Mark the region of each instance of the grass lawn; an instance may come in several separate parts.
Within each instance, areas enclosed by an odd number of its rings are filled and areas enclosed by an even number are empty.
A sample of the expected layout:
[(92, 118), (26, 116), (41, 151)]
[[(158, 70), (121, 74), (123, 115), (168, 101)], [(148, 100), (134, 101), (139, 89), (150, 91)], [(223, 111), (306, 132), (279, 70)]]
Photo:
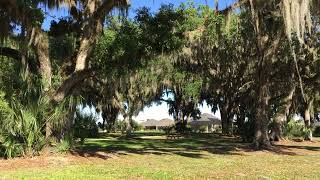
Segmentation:
[(288, 142), (278, 143), (271, 151), (254, 151), (250, 149), (248, 144), (244, 144), (235, 138), (222, 137), (218, 135), (199, 135), (176, 140), (167, 140), (162, 134), (152, 133), (137, 133), (132, 138), (128, 139), (115, 134), (106, 136), (99, 139), (88, 139), (84, 145), (77, 148), (80, 149), (69, 154), (56, 155), (58, 154), (44, 155), (33, 158), (6, 160), (0, 160), (0, 179), (320, 179), (320, 143), (318, 138), (316, 142)]

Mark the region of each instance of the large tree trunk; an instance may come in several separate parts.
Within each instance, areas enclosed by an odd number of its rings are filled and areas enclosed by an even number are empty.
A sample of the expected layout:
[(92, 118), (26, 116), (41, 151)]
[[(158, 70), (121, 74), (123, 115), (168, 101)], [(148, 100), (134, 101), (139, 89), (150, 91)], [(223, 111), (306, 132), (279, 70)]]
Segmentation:
[(65, 80), (57, 90), (52, 100), (58, 103), (62, 101), (67, 95), (69, 95), (73, 87), (88, 77), (89, 77), (86, 73), (88, 69), (87, 67), (89, 58), (92, 53), (92, 49), (93, 49), (98, 39), (102, 34), (103, 30), (103, 23), (105, 19), (106, 14), (107, 14), (111, 11), (113, 7), (117, 6), (121, 6), (128, 5), (129, 2), (126, 0), (109, 0), (105, 1), (99, 6), (96, 5), (100, 4), (95, 0), (86, 1), (85, 10), (86, 16), (88, 16), (80, 38), (80, 46), (75, 61), (75, 69), (73, 73)]
[(34, 45), (33, 46), (39, 62), (39, 70), (42, 78), (42, 82), (44, 90), (46, 93), (51, 87), (52, 71), (50, 59), (49, 54), (49, 44), (47, 36), (39, 29), (37, 29), (35, 33)]
[(221, 121), (222, 129), (222, 133), (226, 135), (231, 135), (233, 134), (232, 130), (233, 120), (234, 115), (231, 109), (233, 109), (230, 106), (229, 101), (226, 101), (226, 102), (220, 105)]
[(279, 114), (278, 112), (274, 118), (274, 125), (273, 127), (271, 137), (270, 135), (271, 140), (276, 141), (282, 141), (284, 139), (283, 134), (283, 127), (284, 123), (286, 120), (287, 119), (286, 114), (279, 112)]
[(131, 123), (132, 121), (132, 117), (126, 116), (125, 116), (126, 130), (126, 135), (129, 136), (131, 135), (132, 131), (132, 127)]
[(72, 128), (74, 124), (75, 115), (76, 109), (76, 105), (78, 104), (72, 104), (69, 109), (68, 112), (68, 114), (66, 118), (65, 127), (62, 128), (61, 133), (61, 134), (58, 140), (71, 140), (70, 137), (71, 139), (73, 135)]
[[(271, 37), (268, 33), (265, 33), (262, 26), (266, 24), (260, 22), (264, 21), (265, 15), (257, 10), (260, 7), (257, 7), (254, 0), (249, 0), (250, 4), (251, 12), (254, 28), (256, 35), (257, 58), (258, 62), (258, 68), (257, 79), (256, 83), (258, 83), (257, 92), (257, 104), (255, 118), (255, 134), (253, 144), (256, 149), (267, 148), (271, 146), (268, 134), (268, 125), (269, 121), (268, 114), (269, 98), (270, 100), (269, 89), (269, 76), (272, 63), (272, 59), (276, 52), (279, 46), (282, 37), (284, 33), (283, 29), (276, 28), (275, 32), (275, 37)], [(273, 29), (270, 29), (270, 33)]]
[(292, 101), (293, 95), (295, 91), (295, 86), (293, 86), (290, 91), (288, 95), (283, 99), (279, 108), (277, 109), (279, 109), (274, 118), (273, 137), (271, 138), (275, 141), (280, 141), (284, 139), (283, 136), (283, 126), (287, 119), (290, 108), (292, 104)]
[[(31, 42), (30, 40), (31, 43), (33, 38), (34, 39), (33, 46), (33, 48), (38, 59), (39, 65), (39, 72), (41, 75), (41, 80), (43, 88), (45, 93), (49, 91), (51, 87), (51, 81), (52, 75), (51, 64), (49, 54), (49, 43), (48, 39), (44, 33), (45, 32), (42, 32), (40, 28), (33, 28), (31, 36)], [(46, 134), (46, 138), (48, 141), (52, 133), (52, 127), (51, 123), (47, 119), (45, 128)]]
[(58, 103), (62, 102), (65, 98), (65, 97), (69, 95), (74, 87), (87, 78), (88, 78), (95, 74), (94, 73), (93, 70), (87, 69), (88, 70), (84, 70), (76, 72), (71, 75), (66, 79), (64, 81), (56, 91), (52, 98), (52, 101), (56, 103)]
[(230, 126), (231, 124), (229, 115), (228, 108), (227, 106), (220, 106), (221, 121), (222, 129), (222, 133), (226, 135), (230, 135), (231, 134), (231, 130)]
[[(43, 88), (44, 89), (44, 93), (46, 93), (50, 90), (51, 86), (52, 72), (50, 59), (49, 54), (49, 44), (48, 39), (44, 33), (39, 29), (41, 28), (37, 28), (32, 30), (36, 32), (34, 32), (34, 37), (31, 37), (31, 39), (34, 38), (33, 47), (34, 50), (37, 56), (39, 64), (39, 71), (41, 75), (41, 79)], [(46, 139), (48, 140), (50, 137), (52, 133), (52, 127), (51, 123), (47, 119), (45, 127)]]
[(311, 116), (313, 105), (313, 99), (309, 101), (310, 102), (305, 103), (304, 116), (305, 127), (307, 128), (308, 132), (307, 137), (306, 135), (305, 140), (312, 141), (313, 139), (311, 122)]
[(260, 80), (260, 85), (258, 91), (258, 98), (256, 110), (255, 121), (255, 130), (254, 143), (254, 147), (257, 149), (265, 148), (269, 148), (271, 145), (268, 134), (268, 126), (269, 120), (267, 111), (269, 103), (270, 95), (269, 97), (268, 90), (269, 82), (264, 78), (259, 78)]
[[(280, 38), (281, 37), (277, 37), (273, 42), (272, 46), (267, 49), (264, 53), (260, 48), (258, 57), (260, 57), (259, 61), (258, 72), (256, 82), (258, 83), (257, 92), (257, 102), (255, 116), (255, 130), (253, 144), (256, 149), (269, 148), (271, 145), (268, 133), (268, 127), (270, 118), (268, 117), (269, 99), (270, 101), (269, 86), (270, 88), (269, 75), (271, 70), (272, 62), (272, 58), (279, 44)], [(258, 42), (263, 40), (262, 38), (258, 38)], [(279, 32), (278, 36), (281, 34)]]
[(227, 110), (226, 106), (220, 106), (221, 121), (222, 133), (225, 134), (228, 132), (227, 123), (228, 118), (226, 117), (228, 116), (227, 113), (228, 113)]
[(244, 106), (240, 104), (239, 109), (238, 107), (237, 118), (237, 119), (236, 123), (238, 132), (237, 130), (238, 135), (240, 135), (244, 143), (245, 142), (251, 142), (253, 136), (246, 130), (249, 129), (251, 128), (249, 126), (248, 128), (248, 124), (246, 125), (245, 123), (247, 116), (246, 112), (247, 110)]

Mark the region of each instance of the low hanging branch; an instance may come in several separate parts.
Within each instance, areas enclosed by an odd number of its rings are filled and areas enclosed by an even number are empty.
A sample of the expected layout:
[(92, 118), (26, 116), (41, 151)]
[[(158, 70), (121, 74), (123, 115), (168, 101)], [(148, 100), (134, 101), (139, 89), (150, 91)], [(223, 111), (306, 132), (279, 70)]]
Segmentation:
[(15, 59), (19, 61), (21, 60), (21, 56), (22, 56), (20, 52), (19, 50), (18, 52), (18, 50), (7, 47), (0, 47), (0, 56), (4, 56), (9, 57)]
[(302, 97), (305, 103), (306, 102), (307, 102), (306, 96), (305, 96), (303, 83), (299, 70), (295, 49), (292, 45), (292, 34), (295, 34), (300, 44), (304, 44), (305, 42), (304, 38), (306, 32), (311, 33), (312, 24), (310, 8), (311, 4), (310, 5), (310, 0), (283, 0), (282, 4), (283, 8), (283, 14), (286, 30), (286, 35), (289, 41), (290, 45), (290, 49), (295, 65), (296, 72), (297, 72), (300, 89)]
[(94, 75), (94, 71), (91, 69), (86, 69), (88, 70), (84, 70), (75, 72), (65, 80), (55, 93), (53, 99), (56, 102), (61, 102), (70, 92), (75, 86), (76, 85), (87, 78), (88, 78)]
[[(286, 29), (286, 34), (289, 40), (293, 39), (292, 38), (292, 34), (295, 33), (301, 43), (302, 45), (304, 41), (304, 36), (307, 31), (310, 33), (311, 32), (312, 24), (310, 7), (311, 7), (313, 1), (311, 0), (281, 0), (280, 5)], [(244, 5), (256, 6), (257, 8), (261, 7), (261, 8), (265, 5), (263, 4), (271, 3), (273, 3), (269, 1), (247, 0), (238, 0), (238, 1), (232, 4), (226, 8), (222, 10), (219, 11), (220, 14), (228, 15), (230, 12), (234, 11)], [(257, 11), (260, 9), (256, 9)]]
[(245, 4), (249, 2), (249, 0), (239, 0), (239, 1), (232, 4), (226, 8), (218, 12), (220, 12), (220, 13), (225, 15), (229, 14), (229, 12), (236, 10), (238, 8), (239, 8)]
[(311, 4), (310, 5), (310, 0), (282, 0), (282, 9), (284, 21), (286, 29), (286, 34), (290, 42), (291, 40), (292, 42), (292, 34), (295, 33), (298, 39), (301, 44), (304, 44), (304, 39), (306, 31), (311, 32), (312, 24), (310, 8)]
[(299, 85), (302, 97), (304, 102), (308, 102), (307, 101), (304, 91), (304, 87), (302, 79), (300, 73), (298, 64), (297, 59), (296, 53), (294, 47), (293, 48), (291, 42), (290, 45), (290, 50), (293, 57), (293, 60), (295, 64), (295, 69), (297, 73), (298, 77)]

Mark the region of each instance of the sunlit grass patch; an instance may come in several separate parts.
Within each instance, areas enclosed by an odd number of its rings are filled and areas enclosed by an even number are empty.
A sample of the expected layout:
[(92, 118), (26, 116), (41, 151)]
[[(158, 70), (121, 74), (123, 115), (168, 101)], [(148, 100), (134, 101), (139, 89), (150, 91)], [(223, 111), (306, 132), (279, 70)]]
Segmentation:
[[(148, 135), (146, 134), (136, 134), (131, 138), (126, 138), (118, 134), (111, 137), (106, 136), (100, 139), (88, 139), (79, 151), (91, 152), (93, 157), (85, 157), (89, 161), (72, 164), (63, 164), (49, 165), (42, 167), (17, 168), (16, 170), (6, 170), (0, 174), (0, 179), (320, 179), (320, 173), (319, 168), (320, 164), (320, 142), (309, 143), (305, 142), (301, 143), (287, 142), (277, 145), (278, 149), (271, 151), (254, 151), (249, 148), (249, 144), (244, 144), (235, 138), (224, 138), (217, 135), (210, 135), (192, 136), (176, 140), (168, 140), (164, 138), (153, 135), (149, 138), (140, 138)], [(95, 153), (101, 152), (114, 154), (110, 158), (102, 159), (98, 155), (94, 157)]]

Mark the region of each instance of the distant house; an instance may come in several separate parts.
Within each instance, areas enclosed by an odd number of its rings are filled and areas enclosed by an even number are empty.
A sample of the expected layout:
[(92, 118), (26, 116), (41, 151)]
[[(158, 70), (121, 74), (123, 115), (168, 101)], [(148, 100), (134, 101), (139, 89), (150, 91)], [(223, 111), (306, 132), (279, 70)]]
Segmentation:
[(218, 118), (210, 114), (206, 113), (205, 113), (201, 115), (199, 119), (191, 119), (188, 123), (194, 131), (199, 131), (203, 128), (205, 128), (205, 132), (214, 132), (221, 128), (221, 120)]
[(148, 119), (147, 121), (141, 123), (141, 124), (143, 127), (143, 129), (148, 130), (160, 130), (166, 127), (169, 127), (174, 125), (175, 124), (173, 120), (169, 119), (163, 119), (159, 121), (157, 120), (152, 119)]
[[(210, 114), (206, 113), (205, 113), (201, 115), (199, 119), (190, 119), (192, 120), (188, 121), (188, 125), (190, 125), (192, 129), (192, 130), (197, 132), (202, 130), (202, 132), (204, 128), (204, 132), (214, 132), (221, 128), (221, 120)], [(142, 126), (144, 130), (160, 130), (165, 128), (166, 127), (174, 126), (175, 124), (175, 122), (173, 120), (169, 119), (163, 119), (159, 121), (154, 119), (147, 119), (146, 121), (141, 123)]]

